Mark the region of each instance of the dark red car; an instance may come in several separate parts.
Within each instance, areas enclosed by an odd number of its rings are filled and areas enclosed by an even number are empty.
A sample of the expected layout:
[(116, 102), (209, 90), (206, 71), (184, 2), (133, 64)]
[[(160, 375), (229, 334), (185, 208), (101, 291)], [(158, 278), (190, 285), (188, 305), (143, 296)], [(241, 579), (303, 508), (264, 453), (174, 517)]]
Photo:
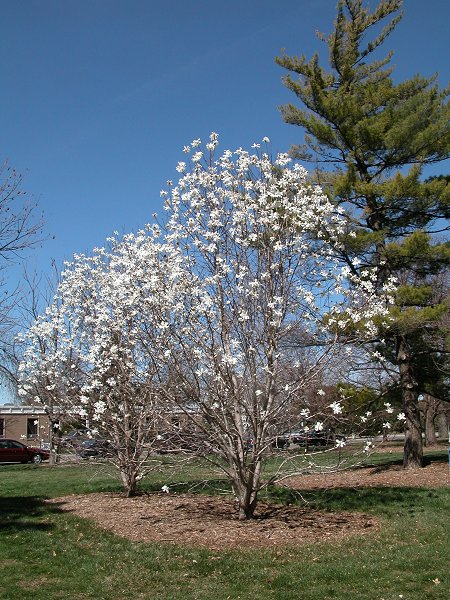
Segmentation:
[(50, 456), (49, 452), (40, 448), (27, 446), (20, 442), (9, 439), (0, 439), (0, 462), (16, 462), (25, 463), (32, 462), (38, 464), (44, 460), (48, 460)]

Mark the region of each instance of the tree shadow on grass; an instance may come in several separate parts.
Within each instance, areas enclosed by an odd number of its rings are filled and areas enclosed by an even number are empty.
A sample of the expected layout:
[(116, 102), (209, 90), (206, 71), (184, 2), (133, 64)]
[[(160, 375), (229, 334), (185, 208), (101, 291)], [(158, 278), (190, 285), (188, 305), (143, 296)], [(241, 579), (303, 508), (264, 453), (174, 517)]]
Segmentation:
[[(383, 456), (383, 462), (369, 461), (361, 465), (355, 466), (355, 469), (374, 468), (375, 473), (386, 471), (394, 467), (403, 467), (403, 458), (398, 458), (394, 457), (390, 458)], [(438, 462), (440, 463), (447, 462), (448, 458), (447, 453), (439, 452), (434, 453), (429, 453), (424, 455), (423, 463), (425, 468), (433, 462)]]
[(330, 511), (350, 511), (375, 512), (379, 514), (403, 511), (410, 513), (420, 510), (432, 501), (440, 498), (440, 491), (423, 488), (405, 487), (381, 487), (354, 487), (350, 488), (342, 487), (307, 490), (284, 488), (270, 488), (267, 495), (269, 500), (290, 504), (302, 504), (314, 509)]
[[(419, 511), (436, 500), (439, 504), (443, 491), (427, 488), (375, 486), (321, 488), (317, 489), (295, 489), (279, 486), (270, 486), (259, 493), (259, 500), (263, 502), (288, 505), (296, 505), (317, 510), (332, 511), (347, 511), (370, 512), (380, 514), (390, 514), (403, 511), (407, 513)], [(191, 480), (183, 482), (166, 482), (171, 493), (184, 494), (219, 495), (232, 494), (231, 486), (225, 479), (212, 479), (208, 480)], [(152, 483), (142, 486), (142, 494), (161, 492), (161, 483)], [(437, 455), (437, 460), (441, 460), (441, 456)], [(384, 464), (375, 466), (383, 468)]]
[(25, 530), (27, 529), (44, 531), (52, 529), (54, 525), (44, 519), (52, 514), (61, 512), (57, 503), (47, 504), (44, 498), (32, 496), (27, 496), (23, 497), (17, 496), (12, 497), (4, 497), (0, 498), (0, 532), (7, 532), (11, 533)]

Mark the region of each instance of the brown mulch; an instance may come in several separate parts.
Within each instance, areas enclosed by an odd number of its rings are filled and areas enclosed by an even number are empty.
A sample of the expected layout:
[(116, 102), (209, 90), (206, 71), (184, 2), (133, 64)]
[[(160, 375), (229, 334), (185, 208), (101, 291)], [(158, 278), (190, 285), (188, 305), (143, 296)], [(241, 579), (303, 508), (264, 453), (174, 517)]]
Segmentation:
[(273, 547), (304, 544), (320, 540), (341, 538), (348, 535), (372, 530), (378, 526), (377, 520), (364, 514), (346, 513), (329, 513), (291, 506), (268, 506), (260, 502), (256, 519), (242, 522), (237, 519), (234, 502), (220, 497), (203, 496), (192, 494), (170, 494), (158, 493), (126, 499), (122, 494), (93, 494), (55, 499), (61, 509), (73, 512), (79, 516), (92, 519), (99, 526), (134, 541), (170, 543), (193, 547), (200, 547), (216, 550), (238, 548)]
[(401, 466), (394, 466), (370, 467), (332, 473), (308, 474), (297, 477), (292, 477), (286, 480), (285, 484), (291, 488), (301, 490), (358, 487), (428, 487), (433, 488), (450, 486), (450, 475), (448, 463), (442, 462), (433, 462), (424, 468), (416, 470), (405, 469)]
[[(185, 546), (206, 548), (217, 551), (236, 548), (275, 548), (288, 545), (299, 545), (326, 540), (335, 541), (351, 535), (363, 535), (375, 531), (379, 526), (378, 520), (369, 515), (348, 512), (330, 513), (297, 506), (282, 506), (259, 503), (255, 520), (242, 522), (238, 520), (233, 501), (219, 496), (202, 496), (194, 494), (180, 494), (159, 492), (126, 499), (123, 494), (105, 493), (63, 497), (51, 500), (63, 510), (94, 521), (97, 525), (118, 535), (135, 541), (169, 543)], [(441, 487), (450, 485), (448, 467), (445, 463), (434, 463), (418, 471), (410, 471), (395, 467), (385, 469), (369, 468), (323, 475), (308, 475), (292, 478), (286, 483), (292, 488), (300, 490), (336, 487), (389, 486)]]

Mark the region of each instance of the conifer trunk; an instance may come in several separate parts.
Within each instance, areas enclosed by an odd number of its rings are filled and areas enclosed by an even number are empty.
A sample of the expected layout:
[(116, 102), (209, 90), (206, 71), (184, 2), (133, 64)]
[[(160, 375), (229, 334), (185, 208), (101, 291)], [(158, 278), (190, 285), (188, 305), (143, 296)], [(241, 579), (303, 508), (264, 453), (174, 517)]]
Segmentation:
[(444, 408), (442, 408), (441, 413), (440, 411), (437, 418), (438, 420), (438, 430), (439, 438), (442, 438), (447, 439), (449, 434), (449, 432), (447, 414)]
[(402, 394), (403, 410), (406, 418), (405, 429), (405, 437), (403, 467), (413, 469), (423, 467), (423, 447), (417, 385), (414, 376), (411, 363), (411, 357), (405, 336), (399, 336), (397, 348), (397, 359), (399, 367), (401, 390)]
[(436, 420), (440, 403), (438, 399), (426, 393), (423, 400), (425, 408), (424, 412), (425, 424), (425, 446), (431, 445), (435, 444), (437, 440), (436, 435)]

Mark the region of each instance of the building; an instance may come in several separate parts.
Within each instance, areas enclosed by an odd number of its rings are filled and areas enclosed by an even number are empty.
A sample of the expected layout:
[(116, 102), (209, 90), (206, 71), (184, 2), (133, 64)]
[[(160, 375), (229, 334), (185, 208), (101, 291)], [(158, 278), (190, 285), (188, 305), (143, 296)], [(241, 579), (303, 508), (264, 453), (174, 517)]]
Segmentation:
[(50, 421), (43, 408), (35, 406), (22, 406), (4, 405), (0, 407), (0, 439), (5, 438), (17, 440), (29, 445), (44, 446), (50, 442)]

